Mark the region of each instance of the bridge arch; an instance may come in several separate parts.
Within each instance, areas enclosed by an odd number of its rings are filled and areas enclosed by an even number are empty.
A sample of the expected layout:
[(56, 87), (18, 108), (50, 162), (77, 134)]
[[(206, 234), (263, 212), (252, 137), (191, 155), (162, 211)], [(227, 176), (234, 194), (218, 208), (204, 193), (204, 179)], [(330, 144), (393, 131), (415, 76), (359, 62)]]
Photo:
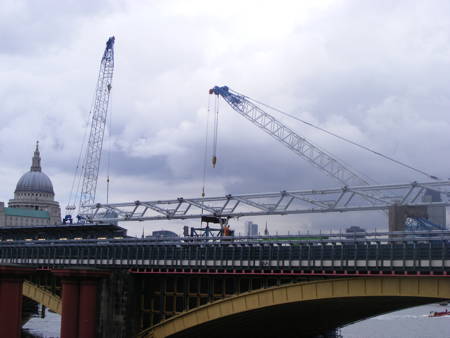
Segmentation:
[(179, 314), (160, 323), (141, 333), (140, 337), (215, 337), (310, 337), (330, 329), (344, 325), (373, 316), (409, 307), (435, 302), (442, 299), (450, 299), (450, 277), (421, 277), (417, 276), (393, 277), (379, 277), (355, 278), (311, 281), (288, 284), (270, 288), (257, 290), (216, 301)]
[(23, 283), (22, 292), (23, 296), (25, 296), (40, 304), (45, 306), (52, 311), (61, 315), (62, 311), (62, 302), (60, 297), (41, 287), (30, 282), (26, 280)]

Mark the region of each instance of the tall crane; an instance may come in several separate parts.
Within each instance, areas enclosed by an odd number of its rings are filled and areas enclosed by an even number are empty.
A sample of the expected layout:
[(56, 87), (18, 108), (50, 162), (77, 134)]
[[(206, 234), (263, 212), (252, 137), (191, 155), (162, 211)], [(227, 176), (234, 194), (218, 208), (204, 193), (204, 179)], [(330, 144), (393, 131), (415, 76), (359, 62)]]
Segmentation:
[[(337, 160), (308, 141), (304, 138), (300, 136), (291, 129), (260, 108), (245, 96), (229, 89), (227, 86), (215, 86), (208, 92), (221, 97), (237, 112), (254, 124), (290, 149), (299, 156), (303, 158), (313, 165), (344, 184), (345, 187), (354, 186), (370, 186), (367, 181)], [(414, 216), (413, 209), (407, 210), (397, 210), (397, 214), (405, 214), (406, 219), (410, 221), (418, 228), (425, 229), (430, 227), (445, 227), (445, 206), (438, 206), (436, 207), (427, 207), (426, 211), (416, 208), (417, 215)], [(438, 177), (430, 174), (378, 152), (320, 128), (317, 128), (334, 136), (377, 155), (430, 178), (438, 181)], [(370, 204), (374, 204), (376, 199), (381, 196), (362, 197)], [(423, 197), (426, 200), (434, 197), (432, 189), (428, 189)], [(430, 220), (423, 221), (422, 217), (429, 218), (440, 223), (444, 225), (433, 224)], [(396, 221), (390, 217), (390, 227), (397, 226)], [(213, 153), (213, 165), (217, 159)], [(435, 197), (438, 201), (442, 201), (440, 197)]]
[(211, 94), (220, 95), (233, 109), (261, 129), (286, 146), (296, 154), (309, 162), (309, 163), (325, 172), (330, 176), (335, 178), (346, 186), (361, 186), (370, 185), (367, 181), (351, 170), (339, 161), (328, 154), (299, 135), (291, 129), (260, 108), (243, 95), (233, 91), (226, 86), (216, 86), (208, 91)]
[(113, 36), (108, 39), (104, 53), (101, 60), (100, 67), (92, 110), (91, 109), (92, 116), (90, 132), (85, 155), (83, 162), (83, 177), (79, 205), (79, 210), (80, 214), (90, 212), (86, 205), (95, 203), (95, 197), (101, 157), (107, 115), (113, 75), (114, 65), (114, 48), (115, 37)]
[(221, 229), (203, 228), (194, 228), (204, 232), (206, 236), (213, 231), (217, 231), (219, 235), (225, 235), (225, 227), (229, 218), (237, 218), (247, 216), (278, 215), (373, 210), (393, 210), (393, 217), (389, 219), (389, 227), (398, 225), (399, 219), (405, 216), (416, 223), (405, 229), (445, 229), (445, 220), (443, 225), (435, 224), (427, 217), (425, 207), (443, 208), (450, 205), (450, 180), (437, 182), (436, 177), (397, 161), (396, 162), (431, 178), (435, 181), (422, 183), (415, 182), (404, 184), (372, 185), (326, 153), (315, 146), (251, 102), (243, 95), (230, 91), (228, 87), (215, 87), (210, 89), (210, 93), (222, 96), (235, 110), (300, 156), (344, 184), (344, 187), (333, 189), (297, 191), (284, 191), (273, 193), (230, 195), (214, 197), (188, 198), (181, 197), (170, 200), (137, 201), (121, 203), (92, 204), (88, 206), (94, 212), (84, 215), (90, 222), (125, 221), (139, 221), (185, 219), (200, 219), (207, 222), (220, 223)]

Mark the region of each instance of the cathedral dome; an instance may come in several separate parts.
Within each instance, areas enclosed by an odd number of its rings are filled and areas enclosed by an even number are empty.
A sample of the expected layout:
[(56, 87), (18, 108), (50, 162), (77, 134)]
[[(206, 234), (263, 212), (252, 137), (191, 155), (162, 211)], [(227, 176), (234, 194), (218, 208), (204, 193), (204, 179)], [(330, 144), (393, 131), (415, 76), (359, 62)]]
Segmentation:
[(53, 186), (51, 180), (46, 174), (42, 172), (40, 162), (41, 161), (38, 144), (37, 143), (32, 161), (32, 165), (30, 171), (24, 174), (19, 180), (16, 186), (15, 193), (22, 192), (47, 193), (54, 194)]
[(42, 172), (36, 171), (29, 171), (22, 176), (19, 180), (16, 186), (15, 192), (30, 192), (45, 193), (49, 193), (54, 194), (52, 182), (46, 174)]

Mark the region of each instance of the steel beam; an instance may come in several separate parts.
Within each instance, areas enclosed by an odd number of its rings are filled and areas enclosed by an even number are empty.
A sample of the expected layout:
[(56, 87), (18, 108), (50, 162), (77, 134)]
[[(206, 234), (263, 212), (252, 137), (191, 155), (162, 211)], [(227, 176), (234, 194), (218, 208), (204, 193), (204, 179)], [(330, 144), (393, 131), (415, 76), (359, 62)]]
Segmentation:
[[(230, 195), (216, 197), (198, 198), (178, 198), (170, 200), (138, 201), (122, 203), (88, 205), (90, 211), (83, 216), (91, 222), (161, 220), (176, 219), (195, 219), (207, 216), (225, 217), (230, 218), (248, 216), (272, 215), (307, 214), (314, 213), (383, 210), (393, 206), (450, 206), (450, 180), (415, 183), (363, 186), (316, 190), (285, 191), (270, 193)], [(440, 202), (424, 202), (423, 196), (430, 190), (440, 193)], [(284, 196), (292, 197), (287, 203), (282, 203)]]

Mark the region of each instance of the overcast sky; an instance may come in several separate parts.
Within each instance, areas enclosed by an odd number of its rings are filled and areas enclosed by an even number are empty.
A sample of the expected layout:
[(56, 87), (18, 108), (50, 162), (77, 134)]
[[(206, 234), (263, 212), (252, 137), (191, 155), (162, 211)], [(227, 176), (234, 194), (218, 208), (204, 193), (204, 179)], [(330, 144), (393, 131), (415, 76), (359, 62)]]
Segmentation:
[[(108, 36), (115, 35), (115, 66), (110, 110), (111, 128), (105, 137), (104, 160), (110, 152), (111, 202), (201, 196), (208, 101), (208, 89), (215, 85), (224, 85), (443, 178), (449, 178), (450, 152), (449, 131), (450, 123), (450, 3), (446, 1), (200, 1), (39, 1), (1, 0), (0, 5), (0, 185), (0, 200), (9, 201), (21, 175), (29, 169), (35, 141), (40, 140), (43, 170), (52, 178), (57, 199), (63, 210), (67, 203), (75, 167), (85, 130), (97, 78), (99, 64)], [(340, 186), (336, 181), (314, 168), (244, 119), (222, 102), (220, 107), (217, 169), (211, 169), (209, 152), (206, 191), (208, 196), (225, 194), (275, 191)], [(409, 182), (426, 178), (295, 122), (276, 115), (297, 132), (379, 183)], [(368, 214), (255, 218), (262, 228), (267, 219), (272, 232), (345, 228), (348, 224), (378, 228), (387, 225), (382, 214)], [(103, 164), (96, 200), (105, 202), (105, 168)], [(146, 224), (146, 233), (154, 229), (169, 228), (179, 232), (182, 224)], [(128, 225), (133, 233), (142, 231), (140, 225)], [(242, 220), (234, 224), (238, 231), (243, 231)]]

